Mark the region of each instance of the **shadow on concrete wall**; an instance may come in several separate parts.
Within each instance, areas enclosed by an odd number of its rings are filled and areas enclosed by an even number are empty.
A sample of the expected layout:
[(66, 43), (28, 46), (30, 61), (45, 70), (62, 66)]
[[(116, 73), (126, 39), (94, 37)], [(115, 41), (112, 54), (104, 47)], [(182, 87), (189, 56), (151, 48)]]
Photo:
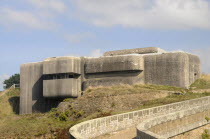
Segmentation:
[(39, 112), (43, 113), (48, 112), (53, 108), (58, 108), (56, 107), (60, 104), (59, 103), (63, 101), (63, 99), (51, 99), (41, 98), (43, 99), (36, 100), (36, 101), (32, 107), (34, 113), (35, 112)]
[(51, 98), (53, 99), (45, 98), (43, 96), (43, 77), (42, 75), (34, 85), (32, 89), (32, 111), (35, 112), (39, 112), (43, 113), (48, 112), (53, 108), (56, 108), (59, 104), (59, 103), (63, 101), (63, 99), (59, 99), (53, 98), (55, 99)]
[(20, 102), (20, 97), (19, 96), (15, 96), (15, 97), (8, 98), (10, 99), (8, 100), (12, 108), (14, 113), (17, 114), (19, 114), (19, 108), (20, 110), (19, 106)]

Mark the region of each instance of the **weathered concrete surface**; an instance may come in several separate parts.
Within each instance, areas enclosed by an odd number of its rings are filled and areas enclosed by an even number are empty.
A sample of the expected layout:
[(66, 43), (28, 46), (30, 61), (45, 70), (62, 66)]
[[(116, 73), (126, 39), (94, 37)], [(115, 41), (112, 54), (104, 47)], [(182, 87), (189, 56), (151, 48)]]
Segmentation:
[(72, 73), (81, 74), (81, 59), (78, 57), (57, 57), (53, 58), (49, 58), (45, 60), (44, 59), (43, 66), (43, 74), (48, 74), (65, 73)]
[(37, 62), (39, 63), (33, 63), (25, 64), (21, 65), (20, 72), (20, 87), (21, 91), (20, 96), (20, 114), (29, 114), (33, 112), (32, 107), (36, 102), (38, 99), (42, 98), (43, 86), (42, 81), (43, 67), (43, 63), (41, 62)]
[(104, 56), (112, 56), (119, 55), (134, 54), (142, 54), (157, 53), (163, 53), (167, 52), (159, 48), (155, 47), (147, 47), (145, 48), (140, 48), (132, 49), (128, 49), (113, 51), (106, 52), (105, 51)]
[(159, 55), (150, 55), (144, 56), (145, 66), (144, 74), (145, 76), (145, 83), (148, 84), (166, 85), (187, 88), (191, 85), (190, 84), (200, 77), (200, 62), (198, 57), (185, 53), (178, 52), (176, 53), (167, 53)]
[(141, 74), (138, 75), (140, 76), (136, 76), (132, 77), (133, 76), (127, 77), (110, 77), (102, 78), (92, 79), (88, 79), (88, 80), (84, 82), (84, 87), (83, 85), (84, 89), (85, 89), (89, 87), (94, 87), (105, 86), (109, 86), (120, 85), (127, 84), (131, 85), (136, 84), (143, 84), (144, 82), (143, 78), (144, 80), (144, 78), (139, 75), (143, 75)]
[(81, 95), (81, 80), (79, 79), (59, 79), (55, 80), (44, 80), (43, 83), (43, 96), (46, 97), (53, 97), (57, 98), (64, 97), (62, 98), (69, 97), (77, 97)]
[(85, 66), (85, 72), (86, 74), (95, 73), (102, 73), (111, 72), (128, 71), (140, 71), (144, 70), (144, 60), (142, 56), (115, 56), (113, 57), (106, 57), (94, 58), (86, 59)]
[(195, 81), (201, 77), (201, 73), (200, 64), (201, 63), (199, 57), (194, 55), (189, 54), (188, 57), (189, 55), (189, 85), (190, 85), (195, 82)]

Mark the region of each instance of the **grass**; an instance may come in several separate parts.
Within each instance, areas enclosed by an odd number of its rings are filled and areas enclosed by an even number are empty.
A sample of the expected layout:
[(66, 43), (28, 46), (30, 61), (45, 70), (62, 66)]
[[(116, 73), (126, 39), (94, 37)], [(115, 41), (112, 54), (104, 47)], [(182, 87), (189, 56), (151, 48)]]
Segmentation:
[(202, 134), (202, 139), (210, 139), (210, 136), (207, 129), (206, 128)]
[(72, 121), (67, 118), (64, 120), (59, 120), (60, 118), (57, 118), (63, 114), (56, 116), (57, 111), (53, 109), (52, 111), (44, 114), (39, 113), (35, 114), (23, 115), (18, 115), (14, 112), (12, 107), (11, 104), (11, 98), (15, 98), (19, 96), (19, 90), (17, 90), (11, 89), (10, 92), (0, 98), (0, 136), (6, 138), (19, 138), (17, 137), (24, 138), (30, 138), (39, 137), (44, 135), (44, 138), (68, 138), (68, 131), (69, 127), (70, 127), (80, 121)]
[(196, 80), (191, 86), (191, 88), (200, 89), (210, 89), (210, 75), (205, 75), (203, 74), (200, 79)]
[(139, 107), (139, 109), (143, 109), (157, 106), (164, 105), (177, 102), (183, 101), (187, 100), (194, 99), (207, 96), (210, 96), (210, 92), (200, 93), (194, 93), (188, 92), (182, 95), (177, 95), (173, 94), (168, 96), (164, 98), (157, 99), (144, 102), (142, 106)]
[[(56, 109), (52, 109), (49, 113), (38, 113), (26, 115), (17, 115), (17, 107), (19, 103), (19, 90), (11, 89), (8, 93), (0, 98), (0, 136), (4, 138), (36, 138), (34, 137), (42, 138), (57, 138), (62, 139), (69, 138), (68, 131), (70, 127), (79, 122), (101, 117), (108, 116), (115, 114), (123, 113), (129, 111), (123, 111), (119, 112), (113, 111), (104, 111), (103, 109), (95, 111), (88, 115), (84, 117), (84, 111), (75, 109), (69, 105), (68, 111), (60, 112)], [(121, 95), (125, 94), (134, 93), (148, 92), (161, 90), (182, 92), (180, 95), (172, 94), (164, 98), (155, 99), (155, 100), (144, 101), (137, 109), (133, 109), (132, 111), (163, 105), (181, 101), (203, 97), (210, 96), (210, 92), (198, 93), (192, 93), (191, 90), (188, 90), (180, 88), (167, 86), (147, 85), (121, 85), (119, 86), (107, 87), (89, 88), (86, 92), (83, 99), (92, 93), (95, 97), (114, 96)], [(201, 89), (210, 89), (210, 77), (202, 76), (202, 78), (195, 82), (191, 87), (195, 87)], [(64, 101), (70, 103), (76, 100), (74, 99), (65, 99)], [(117, 102), (110, 105), (117, 109)], [(207, 134), (202, 135), (203, 139), (207, 139)]]
[(90, 94), (94, 94), (95, 97), (112, 96), (122, 95), (127, 94), (134, 94), (144, 92), (150, 92), (151, 90), (156, 91), (164, 90), (167, 91), (174, 91), (181, 92), (183, 93), (187, 91), (186, 89), (175, 87), (170, 86), (154, 85), (146, 85), (139, 84), (135, 85), (121, 85), (108, 87), (104, 87), (90, 88), (86, 90), (84, 94), (86, 95)]

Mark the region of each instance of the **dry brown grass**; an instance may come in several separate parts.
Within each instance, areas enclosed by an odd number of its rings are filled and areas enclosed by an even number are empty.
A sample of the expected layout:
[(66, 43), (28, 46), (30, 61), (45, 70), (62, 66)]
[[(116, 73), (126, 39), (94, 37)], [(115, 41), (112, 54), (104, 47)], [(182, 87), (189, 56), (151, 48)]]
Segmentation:
[(210, 74), (202, 74), (201, 79), (203, 79), (207, 81), (210, 81)]
[(198, 89), (210, 89), (210, 75), (208, 74), (203, 74), (200, 79), (196, 80), (191, 86), (191, 88)]

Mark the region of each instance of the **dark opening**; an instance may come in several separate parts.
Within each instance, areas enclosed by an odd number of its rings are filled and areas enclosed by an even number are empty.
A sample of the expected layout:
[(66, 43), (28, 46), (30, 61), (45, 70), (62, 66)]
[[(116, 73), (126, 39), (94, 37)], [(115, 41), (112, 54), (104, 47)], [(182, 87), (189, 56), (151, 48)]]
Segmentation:
[(71, 73), (60, 73), (56, 74), (50, 74), (44, 75), (44, 79), (42, 80), (48, 80), (63, 79), (73, 78), (77, 79), (80, 75), (79, 74)]
[(194, 76), (197, 76), (197, 73), (194, 73)]

